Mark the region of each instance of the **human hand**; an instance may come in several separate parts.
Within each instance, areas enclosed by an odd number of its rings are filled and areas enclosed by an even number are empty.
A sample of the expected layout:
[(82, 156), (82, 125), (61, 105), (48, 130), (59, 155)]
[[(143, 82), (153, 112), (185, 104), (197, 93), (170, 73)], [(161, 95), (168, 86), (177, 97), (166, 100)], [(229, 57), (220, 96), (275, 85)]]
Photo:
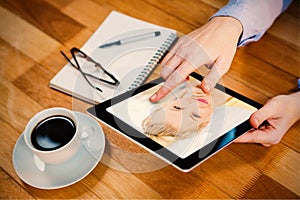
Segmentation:
[(228, 71), (237, 48), (237, 43), (242, 31), (242, 26), (239, 21), (231, 17), (215, 17), (208, 22), (208, 23), (184, 37), (180, 38), (174, 47), (165, 57), (162, 62), (162, 67), (161, 76), (166, 80), (164, 84), (155, 94), (150, 97), (150, 102), (156, 102), (163, 98), (172, 90), (181, 83), (194, 71), (199, 67), (203, 65), (209, 66), (211, 70), (201, 83), (201, 88), (205, 93), (209, 93), (209, 90), (214, 87), (218, 80)]
[[(299, 104), (300, 100), (300, 92), (299, 92), (288, 95), (283, 95), (277, 96), (268, 101), (263, 107), (251, 115), (250, 119), (250, 123), (254, 129), (244, 134), (235, 140), (235, 142), (244, 143), (259, 143), (265, 146), (273, 145), (279, 143), (284, 135), (288, 130), (296, 121), (300, 119), (300, 108)], [(265, 121), (269, 123), (266, 125), (260, 125)]]

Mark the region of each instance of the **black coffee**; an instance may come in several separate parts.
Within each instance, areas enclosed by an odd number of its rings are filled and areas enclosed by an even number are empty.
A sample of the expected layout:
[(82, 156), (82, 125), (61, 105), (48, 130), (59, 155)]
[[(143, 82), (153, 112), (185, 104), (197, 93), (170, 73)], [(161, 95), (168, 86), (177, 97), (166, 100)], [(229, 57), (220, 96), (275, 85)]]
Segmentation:
[(61, 116), (57, 115), (58, 116), (52, 116), (43, 120), (43, 121), (39, 122), (33, 130), (31, 136), (31, 141), (34, 147), (39, 150), (48, 151), (57, 149), (63, 146), (69, 142), (73, 137), (76, 131), (76, 128), (74, 123), (72, 120), (65, 116)]

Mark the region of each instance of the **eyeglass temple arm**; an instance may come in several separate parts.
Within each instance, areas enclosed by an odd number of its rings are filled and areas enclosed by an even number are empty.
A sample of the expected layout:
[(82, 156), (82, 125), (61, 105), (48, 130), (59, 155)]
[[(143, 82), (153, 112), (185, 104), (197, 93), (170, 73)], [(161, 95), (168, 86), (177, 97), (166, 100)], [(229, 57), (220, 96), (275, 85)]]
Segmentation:
[(114, 82), (112, 82), (105, 80), (102, 79), (102, 81), (107, 82), (105, 83), (110, 83), (116, 85), (116, 86), (120, 84), (120, 82), (110, 73), (106, 70), (104, 69), (103, 68), (100, 64), (96, 62), (94, 62), (95, 64), (95, 66), (97, 66), (101, 68), (102, 69), (103, 69), (103, 72), (107, 74)]
[(86, 76), (87, 76), (96, 80), (98, 80), (111, 85), (117, 86), (119, 83), (119, 81), (113, 77), (110, 77), (115, 81), (110, 81), (100, 78), (97, 77), (91, 74), (90, 74), (83, 72), (82, 73)]
[[(60, 51), (60, 52), (64, 57), (71, 65), (77, 69), (78, 69), (80, 68), (71, 62), (71, 61), (66, 55), (63, 51)], [(77, 64), (78, 64), (76, 60), (74, 59), (76, 63)]]
[(91, 87), (101, 92), (103, 92), (100, 88), (95, 86), (88, 80), (86, 76), (90, 75), (85, 73), (79, 68), (78, 70), (82, 73), (84, 78), (88, 83)]
[(60, 51), (60, 52), (68, 62), (82, 74), (83, 74), (84, 79), (86, 80), (91, 87), (101, 92), (103, 91), (99, 88), (93, 85), (86, 77), (87, 76), (90, 74), (87, 74), (80, 69), (82, 68), (80, 68), (76, 58), (75, 55), (74, 56), (72, 52), (71, 52), (76, 64), (76, 65), (71, 62), (71, 61), (66, 55), (63, 51)]
[[(96, 67), (98, 67), (114, 81), (112, 82), (113, 81), (109, 81), (99, 78), (98, 78), (92, 75), (88, 74), (86, 74), (86, 75), (99, 80), (112, 85), (117, 85), (115, 86), (119, 85), (120, 82), (110, 73), (106, 70), (104, 69), (102, 65), (94, 60), (89, 56), (79, 49), (75, 47), (74, 47), (70, 50), (71, 52), (73, 57), (75, 57), (76, 52), (80, 53), (79, 54), (78, 56), (80, 56), (85, 58), (90, 61), (94, 63)], [(79, 67), (79, 65), (76, 59), (75, 60), (76, 63)]]

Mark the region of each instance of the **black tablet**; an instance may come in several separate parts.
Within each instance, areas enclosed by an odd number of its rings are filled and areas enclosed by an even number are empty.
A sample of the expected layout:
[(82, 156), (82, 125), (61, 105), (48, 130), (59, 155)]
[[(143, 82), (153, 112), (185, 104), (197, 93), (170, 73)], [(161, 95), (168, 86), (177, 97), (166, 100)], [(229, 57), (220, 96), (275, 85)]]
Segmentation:
[(200, 74), (193, 73), (187, 81), (179, 86), (163, 99), (157, 103), (151, 103), (148, 98), (163, 84), (164, 80), (160, 78), (101, 103), (88, 109), (88, 112), (107, 125), (152, 153), (182, 171), (187, 172), (225, 147), (238, 137), (252, 128), (248, 120), (251, 114), (261, 107), (260, 104), (248, 98), (218, 84), (210, 94), (206, 94), (198, 87), (203, 78)]

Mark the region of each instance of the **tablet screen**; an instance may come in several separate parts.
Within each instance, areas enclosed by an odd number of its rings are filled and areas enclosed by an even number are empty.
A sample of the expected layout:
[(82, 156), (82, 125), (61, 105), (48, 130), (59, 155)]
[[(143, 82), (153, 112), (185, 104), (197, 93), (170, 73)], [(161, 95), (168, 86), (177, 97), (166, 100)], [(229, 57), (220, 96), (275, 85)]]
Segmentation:
[(117, 116), (123, 121), (143, 134), (166, 148), (181, 158), (185, 158), (226, 133), (232, 130), (237, 126), (248, 119), (253, 112), (258, 109), (236, 98), (229, 95), (218, 89), (214, 89), (211, 94), (206, 94), (198, 87), (201, 82), (196, 79), (191, 77), (189, 80), (179, 86), (166, 97), (157, 103), (151, 103), (148, 98), (157, 91), (161, 84), (157, 85), (107, 108), (107, 111), (113, 115)]
[(103, 122), (150, 152), (171, 164), (180, 170), (187, 172), (229, 144), (235, 139), (252, 128), (248, 120), (252, 113), (262, 106), (254, 101), (218, 84), (210, 94), (205, 94), (199, 86), (203, 77), (193, 72), (189, 80), (180, 85), (164, 98), (157, 103), (151, 103), (149, 99), (159, 88), (164, 83), (162, 78), (157, 79), (140, 87), (127, 92), (94, 106), (87, 111)]

